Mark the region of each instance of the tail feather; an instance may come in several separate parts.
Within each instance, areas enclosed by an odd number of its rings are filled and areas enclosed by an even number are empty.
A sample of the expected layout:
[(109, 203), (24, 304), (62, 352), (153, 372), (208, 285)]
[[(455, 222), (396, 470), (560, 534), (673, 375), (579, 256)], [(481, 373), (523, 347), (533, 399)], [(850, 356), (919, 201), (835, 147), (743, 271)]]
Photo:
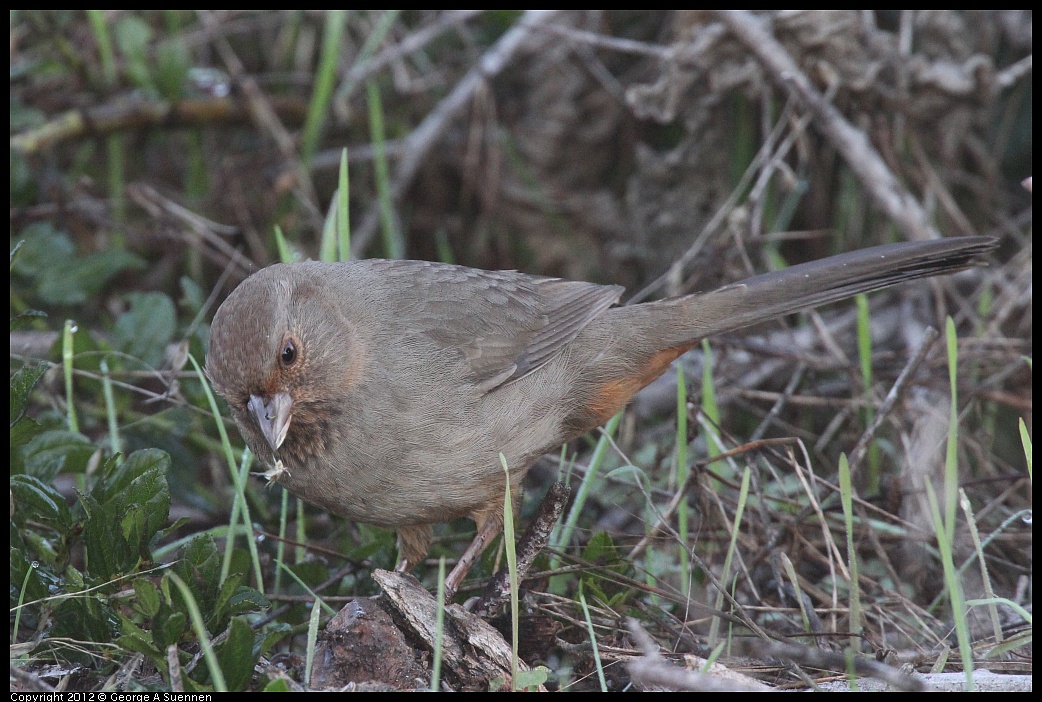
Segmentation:
[(693, 343), (710, 335), (731, 331), (792, 313), (887, 287), (898, 283), (961, 271), (982, 264), (981, 256), (995, 248), (997, 240), (987, 237), (960, 237), (933, 241), (892, 244), (860, 250), (798, 265), (782, 270), (753, 277), (708, 293), (676, 298), (658, 304), (676, 304), (686, 308), (684, 329), (677, 329), (687, 339), (678, 339), (678, 343)]

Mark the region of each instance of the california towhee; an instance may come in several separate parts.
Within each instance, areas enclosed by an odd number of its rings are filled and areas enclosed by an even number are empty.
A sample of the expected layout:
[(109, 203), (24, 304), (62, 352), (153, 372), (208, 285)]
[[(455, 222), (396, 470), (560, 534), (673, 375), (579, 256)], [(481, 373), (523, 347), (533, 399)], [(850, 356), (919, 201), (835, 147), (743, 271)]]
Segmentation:
[(505, 485), (500, 453), (505, 455), (515, 495), (527, 470), (539, 457), (605, 422), (677, 358), (704, 338), (905, 281), (967, 269), (996, 243), (983, 236), (881, 246), (845, 254), (754, 277), (712, 292), (614, 308), (623, 288), (501, 271), (488, 271), (422, 261), (368, 260), (340, 263), (312, 262), (272, 265), (242, 281), (218, 310), (212, 324), (205, 372), (226, 401), (247, 444), (262, 462), (278, 464), (277, 480), (294, 494), (333, 513), (362, 522), (397, 530), (402, 569), (410, 568), (427, 556), (434, 524), (470, 516), (477, 524), (477, 535), (446, 582), (453, 593), (472, 563), (501, 528)]

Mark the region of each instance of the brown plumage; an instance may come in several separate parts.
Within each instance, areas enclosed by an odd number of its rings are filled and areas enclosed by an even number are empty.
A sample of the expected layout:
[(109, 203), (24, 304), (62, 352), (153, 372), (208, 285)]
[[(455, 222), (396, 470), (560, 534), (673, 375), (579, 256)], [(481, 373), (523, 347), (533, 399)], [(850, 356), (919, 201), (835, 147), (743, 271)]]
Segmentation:
[(215, 388), (227, 401), (247, 444), (262, 462), (284, 466), (277, 478), (290, 492), (334, 514), (398, 531), (402, 569), (423, 560), (431, 541), (431, 525), (462, 517), (474, 518), (479, 533), (450, 576), (448, 585), (454, 592), (471, 564), (501, 527), (505, 480), (498, 454), (505, 455), (514, 487), (537, 458), (606, 421), (681, 354), (703, 338), (904, 281), (953, 272), (980, 264), (979, 257), (995, 246), (992, 238), (970, 237), (874, 247), (754, 277), (712, 292), (617, 308), (621, 287), (415, 261), (368, 260), (331, 264), (315, 262), (273, 265), (249, 277), (226, 300), (213, 319), (206, 370)]

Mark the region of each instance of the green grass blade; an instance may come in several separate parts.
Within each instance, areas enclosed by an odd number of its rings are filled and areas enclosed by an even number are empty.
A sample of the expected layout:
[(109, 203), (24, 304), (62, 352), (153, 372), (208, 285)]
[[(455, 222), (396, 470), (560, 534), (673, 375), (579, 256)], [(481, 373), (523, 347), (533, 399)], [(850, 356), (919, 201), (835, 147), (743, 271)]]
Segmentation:
[(337, 228), (339, 253), (338, 260), (345, 261), (350, 260), (350, 228), (349, 205), (349, 166), (347, 149), (344, 148), (341, 155), (338, 178), (337, 201)]
[[(737, 540), (745, 507), (747, 503), (750, 481), (750, 471), (748, 465), (743, 472), (740, 491), (736, 506), (734, 523), (731, 529), (731, 537), (722, 571), (719, 579), (722, 586), (726, 586), (730, 577), (732, 563), (737, 549)], [(709, 646), (715, 646), (719, 636), (720, 618), (714, 617), (712, 621), (708, 638)], [(719, 591), (714, 606), (718, 611), (723, 609), (724, 597), (724, 591)]]
[(499, 457), (505, 474), (505, 490), (503, 522), (503, 539), (509, 574), (510, 586), (511, 617), (512, 631), (512, 662), (511, 675), (513, 688), (517, 690), (519, 637), (519, 616), (518, 581), (515, 535), (513, 519), (513, 501), (509, 468), (504, 454), (500, 453)]
[(848, 630), (850, 634), (849, 645), (851, 652), (860, 652), (860, 637), (863, 631), (861, 604), (858, 570), (858, 560), (854, 540), (853, 514), (852, 503), (853, 493), (852, 478), (846, 453), (841, 453), (839, 463), (840, 498), (843, 513), (850, 578), (850, 617)]
[(592, 652), (600, 686), (602, 692), (608, 691), (602, 663), (599, 653), (599, 648), (595, 633), (589, 608), (584, 595), (584, 590), (582, 581), (580, 580), (578, 595), (587, 628), (589, 639), (590, 639)]
[[(257, 591), (264, 592), (264, 584), (259, 554), (257, 550), (255, 536), (252, 532), (253, 526), (245, 493), (245, 478), (250, 462), (245, 452), (241, 468), (236, 462), (232, 452), (230, 441), (224, 426), (216, 400), (205, 374), (193, 355), (189, 352), (188, 359), (193, 366), (208, 401), (208, 405), (213, 415), (235, 490), (235, 499), (232, 509), (231, 525), (236, 522), (236, 516), (241, 512), (244, 528), (250, 533), (246, 540), (252, 563)], [(227, 547), (222, 565), (221, 578), (222, 583), (228, 576), (230, 571), (231, 549)], [(233, 544), (233, 540), (229, 538), (229, 545)]]
[(76, 324), (71, 320), (67, 320), (64, 325), (62, 336), (62, 359), (67, 408), (67, 421), (70, 431), (78, 432), (78, 420), (75, 407), (73, 377), (74, 371), (73, 356), (74, 347), (73, 338), (77, 330)]
[(367, 85), (370, 125), (370, 136), (373, 148), (377, 195), (385, 254), (388, 258), (399, 259), (404, 257), (405, 251), (404, 242), (395, 220), (389, 169), (387, 158), (382, 102), (378, 85), (373, 81), (369, 81)]
[(439, 558), (438, 577), (435, 641), (433, 656), (430, 692), (440, 692), (440, 684), (444, 642), (445, 587), (445, 557)]
[(343, 52), (342, 38), (348, 14), (348, 10), (327, 10), (321, 53), (314, 81), (315, 85), (301, 139), (301, 161), (305, 168), (309, 167), (316, 151), (330, 103), (337, 74), (337, 63)]
[[(564, 523), (553, 536), (552, 541), (554, 550), (561, 551), (565, 550), (570, 542), (583, 508), (597, 480), (597, 475), (611, 444), (610, 437), (616, 432), (622, 417), (621, 411), (611, 419), (605, 426), (591, 457), (587, 471), (574, 498), (572, 507)], [(561, 560), (555, 556), (552, 560), (551, 568), (557, 568)]]
[(212, 680), (216, 692), (227, 692), (226, 682), (204, 622), (198, 605), (191, 591), (179, 576), (173, 572), (169, 572), (168, 576), (178, 589), (185, 603), (189, 613), (189, 617), (203, 653), (203, 657)]

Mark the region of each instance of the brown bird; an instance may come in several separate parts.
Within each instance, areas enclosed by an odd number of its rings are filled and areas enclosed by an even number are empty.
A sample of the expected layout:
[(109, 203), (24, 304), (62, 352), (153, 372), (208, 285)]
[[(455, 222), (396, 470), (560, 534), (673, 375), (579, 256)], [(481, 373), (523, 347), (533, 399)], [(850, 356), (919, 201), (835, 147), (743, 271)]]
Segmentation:
[(218, 310), (212, 323), (206, 371), (216, 390), (226, 399), (246, 443), (290, 492), (330, 512), (397, 531), (402, 570), (410, 568), (427, 556), (434, 524), (470, 516), (477, 524), (477, 535), (446, 581), (454, 593), (473, 562), (502, 527), (505, 481), (499, 454), (505, 455), (515, 493), (528, 469), (539, 457), (605, 422), (677, 358), (704, 338), (905, 281), (958, 271), (980, 264), (979, 257), (996, 245), (989, 237), (968, 237), (874, 247), (759, 275), (714, 291), (616, 308), (622, 287), (419, 261), (387, 260), (277, 264), (255, 273), (237, 287)]

